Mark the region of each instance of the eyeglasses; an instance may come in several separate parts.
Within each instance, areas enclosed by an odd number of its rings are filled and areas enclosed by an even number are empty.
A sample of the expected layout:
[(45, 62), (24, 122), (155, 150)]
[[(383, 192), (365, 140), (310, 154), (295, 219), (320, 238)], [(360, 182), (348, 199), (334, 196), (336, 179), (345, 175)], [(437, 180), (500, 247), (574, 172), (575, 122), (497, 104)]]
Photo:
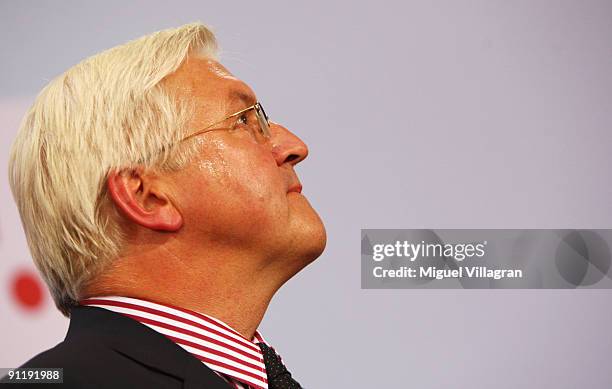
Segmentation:
[[(221, 120), (218, 121), (183, 138), (181, 142), (193, 137), (207, 132), (221, 130), (236, 130), (240, 128), (243, 128), (249, 131), (258, 143), (265, 143), (271, 136), (269, 119), (260, 103), (258, 102), (251, 106), (230, 115)], [(211, 128), (225, 121), (235, 117), (237, 117), (236, 122), (230, 127)]]

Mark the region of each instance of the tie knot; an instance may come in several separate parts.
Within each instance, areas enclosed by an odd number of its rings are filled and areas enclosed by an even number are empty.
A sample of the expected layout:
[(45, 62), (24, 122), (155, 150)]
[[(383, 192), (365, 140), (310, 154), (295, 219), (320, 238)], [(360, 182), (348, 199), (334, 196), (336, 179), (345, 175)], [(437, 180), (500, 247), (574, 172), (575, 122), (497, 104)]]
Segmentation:
[(300, 389), (302, 388), (299, 383), (292, 378), (291, 374), (284, 365), (279, 355), (270, 347), (263, 343), (258, 343), (258, 345), (262, 351), (268, 379), (268, 385), (270, 389)]

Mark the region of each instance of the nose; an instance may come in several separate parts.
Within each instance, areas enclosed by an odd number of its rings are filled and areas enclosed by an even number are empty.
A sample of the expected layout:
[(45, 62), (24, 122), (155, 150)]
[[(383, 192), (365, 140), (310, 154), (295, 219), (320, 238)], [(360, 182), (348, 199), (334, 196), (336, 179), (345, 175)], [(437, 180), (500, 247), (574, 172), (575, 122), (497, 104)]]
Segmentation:
[(302, 140), (286, 128), (276, 123), (271, 123), (270, 127), (272, 148), (272, 153), (276, 161), (278, 166), (285, 164), (295, 165), (305, 159), (308, 154), (308, 147)]

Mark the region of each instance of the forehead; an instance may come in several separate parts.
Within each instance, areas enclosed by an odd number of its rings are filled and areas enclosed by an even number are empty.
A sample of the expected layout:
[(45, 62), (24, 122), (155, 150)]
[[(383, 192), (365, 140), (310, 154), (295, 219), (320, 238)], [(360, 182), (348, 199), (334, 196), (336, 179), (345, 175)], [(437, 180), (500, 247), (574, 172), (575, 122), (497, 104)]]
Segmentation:
[[(232, 106), (240, 103), (240, 95), (244, 101), (245, 96), (254, 103), (256, 99), (255, 95), (248, 85), (236, 77), (220, 63), (215, 60), (189, 57), (175, 72), (166, 77), (162, 83), (164, 88), (177, 94), (179, 98), (186, 99), (194, 102), (200, 113), (218, 114), (226, 111)], [(206, 122), (205, 117), (197, 117), (196, 121)]]

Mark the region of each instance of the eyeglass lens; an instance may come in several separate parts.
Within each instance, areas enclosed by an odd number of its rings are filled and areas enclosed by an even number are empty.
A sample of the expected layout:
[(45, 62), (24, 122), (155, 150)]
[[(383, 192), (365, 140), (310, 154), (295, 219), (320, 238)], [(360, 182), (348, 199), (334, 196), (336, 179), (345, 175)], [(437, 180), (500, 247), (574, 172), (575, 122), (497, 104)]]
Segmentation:
[(255, 106), (255, 110), (257, 118), (259, 122), (261, 134), (262, 135), (266, 138), (270, 138), (269, 119), (263, 108), (259, 102)]

